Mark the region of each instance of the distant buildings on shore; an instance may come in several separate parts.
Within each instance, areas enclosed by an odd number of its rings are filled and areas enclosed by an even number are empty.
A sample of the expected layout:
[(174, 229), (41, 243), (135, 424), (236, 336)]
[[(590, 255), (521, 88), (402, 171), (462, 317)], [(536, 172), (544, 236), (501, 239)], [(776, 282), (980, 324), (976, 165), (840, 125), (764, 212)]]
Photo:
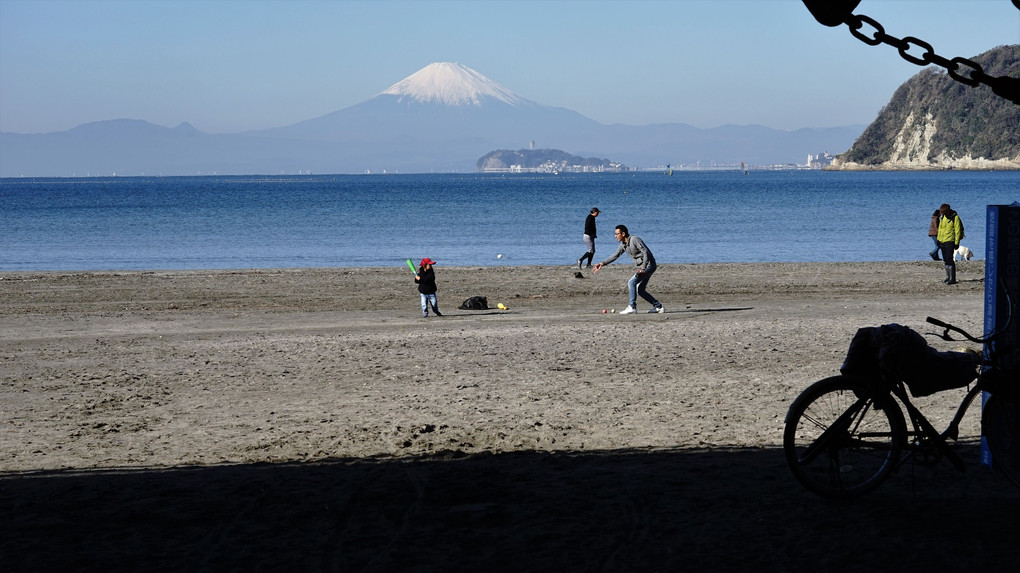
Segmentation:
[(631, 171), (631, 169), (619, 163), (615, 163), (611, 162), (606, 165), (573, 165), (562, 162), (548, 161), (538, 166), (532, 167), (525, 167), (518, 164), (507, 167), (487, 167), (480, 169), (481, 172), (490, 173), (594, 173)]
[(807, 160), (806, 167), (810, 168), (821, 169), (831, 165), (834, 158), (828, 151), (815, 155), (807, 154)]
[(793, 170), (824, 169), (832, 164), (835, 156), (826, 151), (816, 154), (808, 154), (805, 164), (786, 163), (782, 164), (747, 164), (743, 161), (738, 163), (700, 162), (685, 164), (645, 167), (632, 167), (606, 159), (588, 158), (579, 157), (558, 149), (536, 149), (535, 143), (532, 139), (527, 148), (518, 150), (498, 150), (490, 152), (477, 161), (477, 171), (485, 173), (597, 173), (659, 171), (672, 175), (674, 171), (727, 170), (739, 170), (746, 173), (750, 170)]

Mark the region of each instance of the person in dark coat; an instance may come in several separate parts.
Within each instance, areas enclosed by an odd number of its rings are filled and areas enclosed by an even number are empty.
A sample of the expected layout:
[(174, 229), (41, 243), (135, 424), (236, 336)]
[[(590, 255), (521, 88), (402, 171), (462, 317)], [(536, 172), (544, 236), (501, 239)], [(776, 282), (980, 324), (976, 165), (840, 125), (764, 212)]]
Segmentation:
[(931, 258), (936, 261), (940, 260), (939, 254), (940, 250), (937, 237), (939, 228), (939, 219), (941, 211), (937, 208), (932, 215), (928, 236), (933, 240), (934, 246), (933, 250), (929, 252)]
[(598, 208), (592, 208), (585, 221), (584, 228), (583, 240), (586, 246), (586, 252), (577, 261), (578, 269), (581, 269), (583, 261), (587, 258), (587, 268), (591, 268), (593, 258), (595, 251), (596, 227), (596, 218), (600, 212)]

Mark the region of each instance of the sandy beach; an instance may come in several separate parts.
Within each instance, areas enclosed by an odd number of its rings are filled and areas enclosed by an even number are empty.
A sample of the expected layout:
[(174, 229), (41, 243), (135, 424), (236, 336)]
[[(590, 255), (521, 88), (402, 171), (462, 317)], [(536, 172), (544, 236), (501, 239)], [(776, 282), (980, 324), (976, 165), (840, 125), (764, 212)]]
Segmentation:
[[(8, 571), (59, 569), (87, 570), (590, 571), (744, 570), (774, 571), (1000, 567), (1020, 561), (1014, 513), (1020, 506), (1020, 490), (978, 462), (979, 413), (968, 414), (959, 450), (972, 467), (962, 474), (947, 464), (907, 467), (863, 501), (833, 504), (803, 490), (785, 467), (781, 447), (784, 413), (793, 399), (811, 382), (836, 373), (857, 328), (896, 322), (929, 333), (923, 319), (932, 315), (979, 333), (983, 322), (984, 265), (981, 261), (958, 262), (958, 285), (945, 286), (940, 262), (661, 265), (648, 287), (667, 312), (621, 316), (631, 266), (619, 262), (596, 274), (570, 267), (443, 267), (436, 265), (441, 316), (424, 319), (408, 268), (363, 268), (148, 272), (0, 272), (0, 560)], [(953, 390), (917, 402), (938, 426), (945, 425), (964, 392)], [(462, 311), (456, 307), (469, 296), (487, 296), (490, 311)], [(931, 339), (941, 351), (961, 345)]]

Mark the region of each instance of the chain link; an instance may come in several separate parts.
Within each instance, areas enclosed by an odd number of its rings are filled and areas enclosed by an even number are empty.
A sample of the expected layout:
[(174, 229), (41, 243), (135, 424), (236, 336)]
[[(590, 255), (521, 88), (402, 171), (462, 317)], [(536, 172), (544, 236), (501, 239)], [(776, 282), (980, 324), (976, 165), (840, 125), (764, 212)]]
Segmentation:
[[(875, 46), (883, 43), (897, 48), (902, 58), (911, 63), (921, 66), (934, 64), (946, 69), (950, 77), (956, 81), (972, 87), (982, 84), (989, 85), (995, 94), (1020, 105), (1020, 79), (1007, 76), (991, 76), (985, 73), (980, 65), (967, 58), (959, 57), (948, 59), (936, 53), (930, 44), (918, 38), (911, 36), (900, 38), (887, 34), (879, 22), (863, 14), (858, 15), (851, 12), (860, 1), (845, 0), (840, 4), (831, 0), (803, 0), (805, 4), (820, 23), (829, 26), (837, 26), (841, 23), (845, 23), (854, 37), (869, 45)], [(911, 53), (912, 46), (918, 48), (924, 52), (919, 57)], [(1012, 0), (1012, 4), (1020, 11), (1020, 0)], [(862, 31), (865, 25), (869, 27), (868, 31)]]

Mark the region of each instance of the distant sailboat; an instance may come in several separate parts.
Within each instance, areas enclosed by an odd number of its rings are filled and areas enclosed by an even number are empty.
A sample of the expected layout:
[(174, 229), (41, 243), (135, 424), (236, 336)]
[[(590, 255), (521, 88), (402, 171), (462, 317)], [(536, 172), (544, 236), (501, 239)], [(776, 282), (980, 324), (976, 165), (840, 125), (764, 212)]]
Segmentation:
[(667, 163), (667, 171), (665, 174), (672, 176), (673, 175), (673, 171), (669, 163)]
[(742, 170), (744, 175), (748, 175), (748, 171), (746, 167), (744, 162), (741, 162), (741, 170)]

